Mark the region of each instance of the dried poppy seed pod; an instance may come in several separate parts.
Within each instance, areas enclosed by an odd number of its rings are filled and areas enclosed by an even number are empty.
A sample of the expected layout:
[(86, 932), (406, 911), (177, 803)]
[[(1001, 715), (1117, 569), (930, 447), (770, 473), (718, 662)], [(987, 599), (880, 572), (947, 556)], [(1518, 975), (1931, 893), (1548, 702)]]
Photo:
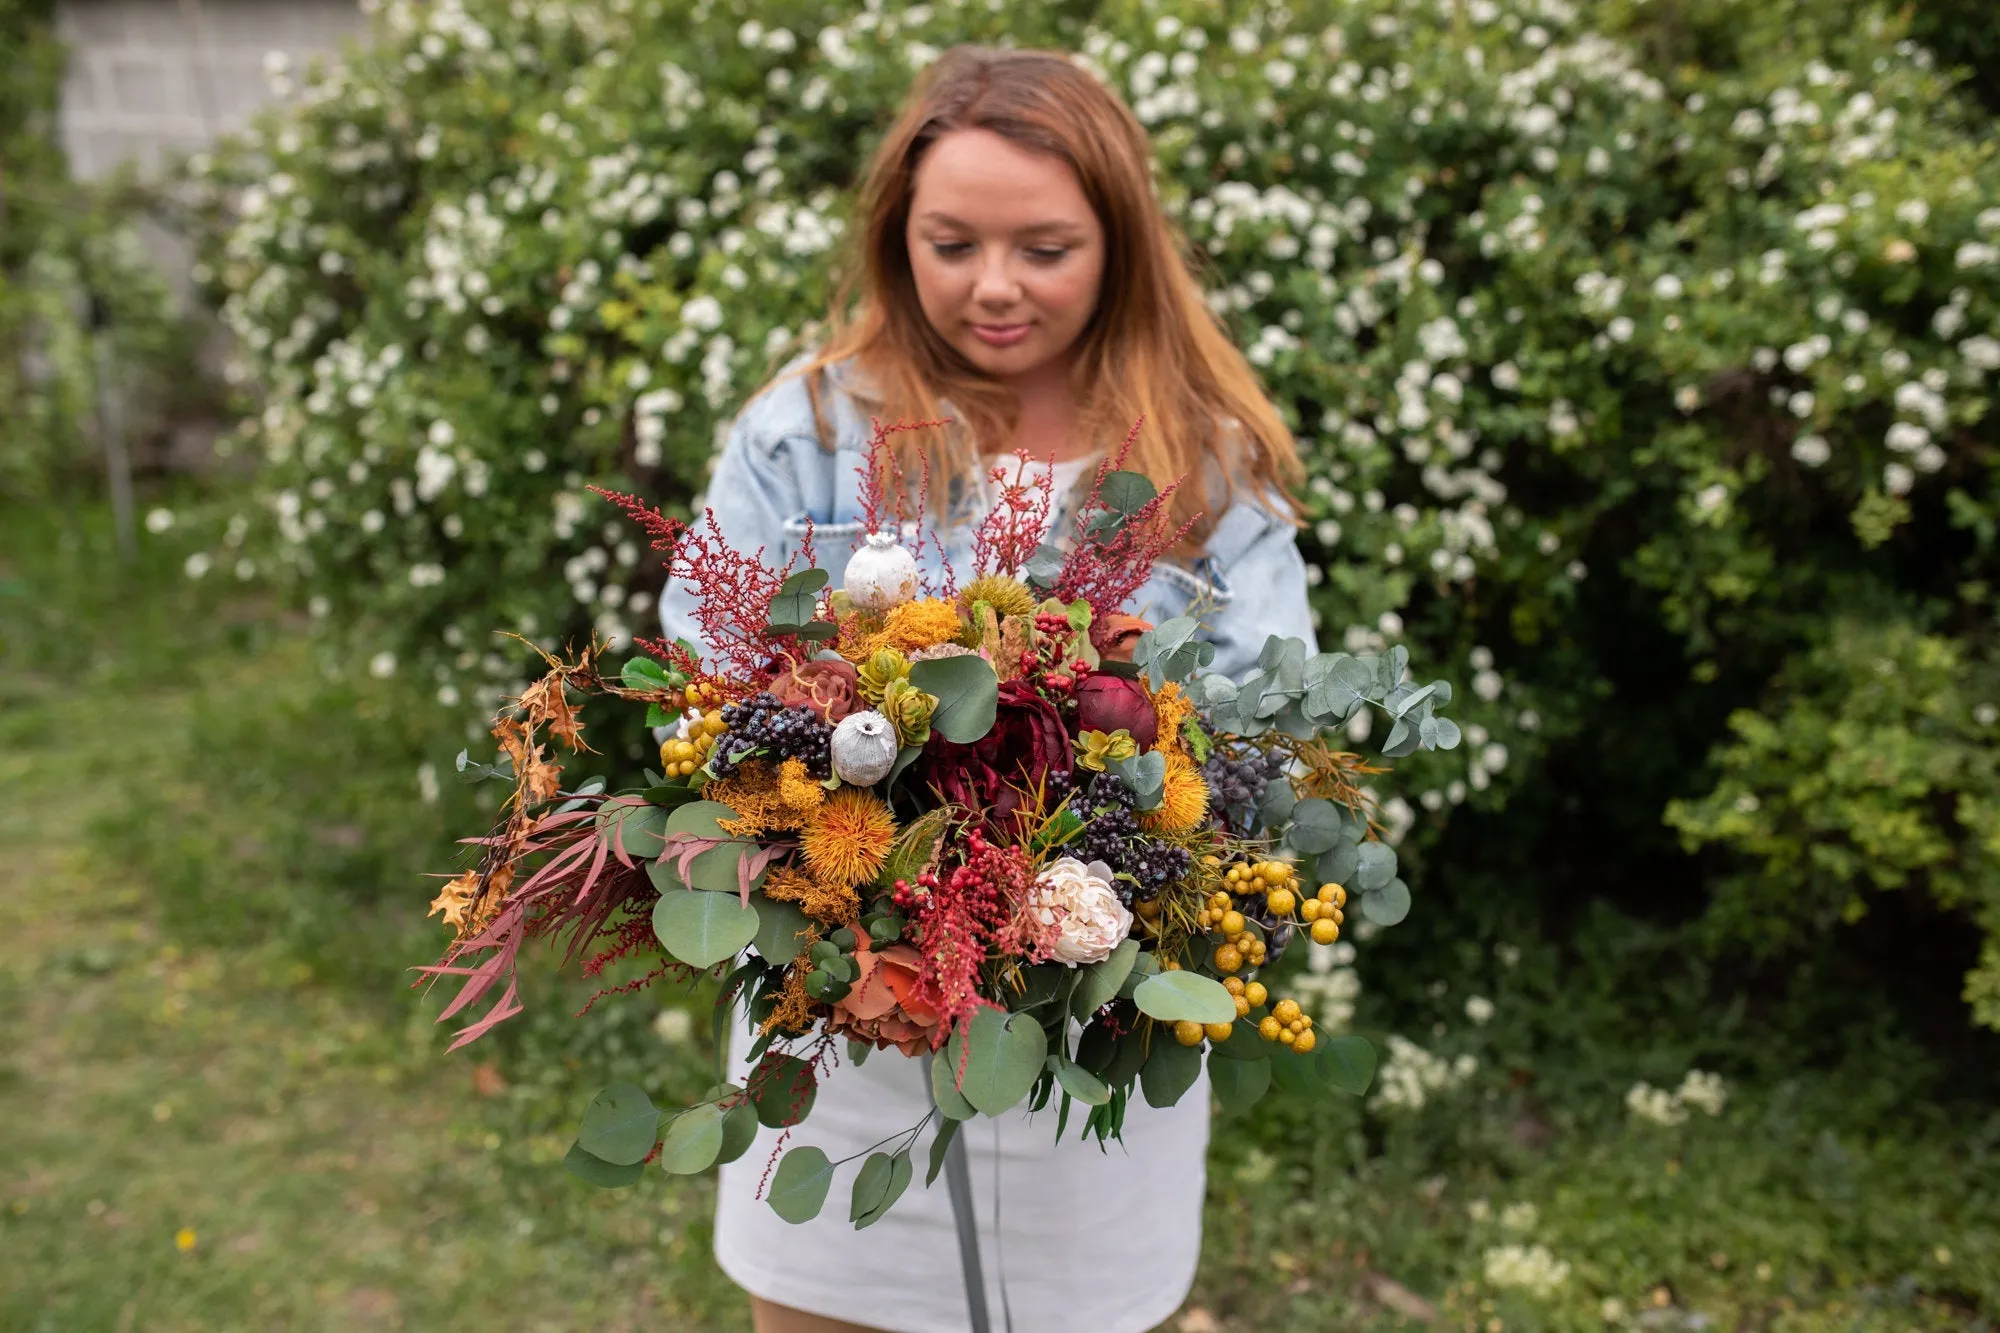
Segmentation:
[(893, 533), (874, 532), (869, 534), (864, 545), (850, 557), (843, 576), (843, 590), (855, 606), (881, 613), (914, 599), (920, 590), (917, 565), (913, 554), (899, 543)]
[(887, 717), (873, 710), (863, 710), (848, 715), (835, 728), (830, 744), (833, 771), (840, 781), (851, 786), (871, 786), (887, 777), (893, 767), (899, 749), (895, 729)]

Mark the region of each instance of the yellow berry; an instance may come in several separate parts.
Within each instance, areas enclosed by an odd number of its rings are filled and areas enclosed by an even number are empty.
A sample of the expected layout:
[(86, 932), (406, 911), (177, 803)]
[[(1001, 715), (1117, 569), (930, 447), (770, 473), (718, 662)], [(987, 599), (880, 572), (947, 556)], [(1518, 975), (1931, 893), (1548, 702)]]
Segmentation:
[(1204, 1030), (1202, 1025), (1192, 1020), (1180, 1020), (1174, 1024), (1173, 1031), (1176, 1041), (1183, 1046), (1190, 1047), (1199, 1045), (1203, 1038)]
[(1307, 1030), (1295, 1036), (1291, 1044), (1295, 1053), (1304, 1054), (1311, 1052), (1316, 1047), (1316, 1036), (1311, 1030)]
[[(1252, 1007), (1246, 996), (1237, 993), (1234, 997), (1235, 1010), (1238, 1018), (1246, 1017)], [(1232, 977), (1227, 980), (1238, 980)]]
[(1267, 896), (1267, 906), (1274, 915), (1282, 917), (1290, 915), (1296, 905), (1295, 895), (1289, 889), (1279, 888), (1271, 891)]
[(1226, 936), (1232, 936), (1240, 935), (1245, 927), (1245, 919), (1241, 912), (1231, 910), (1224, 913), (1221, 918), (1220, 925), (1222, 933)]
[(1295, 1046), (1297, 1041), (1297, 1034), (1288, 1028), (1283, 1028), (1278, 1033), (1277, 1040), (1288, 1046)]
[(1306, 1030), (1306, 1024), (1304, 1016), (1302, 1015), (1285, 1025), (1287, 1030), (1291, 1032), (1295, 1035)]
[(1245, 983), (1238, 977), (1232, 976), (1224, 979), (1223, 983), (1224, 987), (1233, 996), (1241, 996), (1245, 990)]
[(1216, 949), (1213, 958), (1214, 965), (1218, 971), (1225, 973), (1233, 973), (1240, 970), (1244, 961), (1241, 951), (1235, 945), (1223, 944)]
[(1262, 982), (1253, 981), (1246, 984), (1244, 988), (1244, 996), (1253, 1008), (1262, 1006), (1268, 998), (1268, 990)]
[(1266, 1041), (1278, 1041), (1283, 1028), (1274, 1017), (1267, 1016), (1258, 1023), (1258, 1031), (1261, 1038)]
[(1140, 901), (1134, 909), (1136, 915), (1142, 920), (1151, 921), (1158, 920), (1162, 914), (1162, 905), (1156, 897)]
[(1339, 939), (1340, 927), (1332, 918), (1322, 917), (1311, 924), (1311, 937), (1314, 943), (1322, 945), (1331, 945)]
[(1282, 1025), (1288, 1025), (1300, 1016), (1302, 1012), (1300, 1007), (1296, 1001), (1290, 998), (1279, 1000), (1273, 1007), (1272, 1016)]
[(1234, 1031), (1234, 1022), (1216, 1023), (1203, 1025), (1202, 1031), (1211, 1042), (1221, 1042), (1227, 1040)]
[(1167, 959), (1161, 965), (1163, 971), (1177, 971), (1182, 970), (1182, 963), (1177, 959)]
[(1321, 886), (1316, 895), (1318, 900), (1323, 903), (1338, 904), (1344, 902), (1345, 892), (1339, 885), (1330, 883)]
[(1226, 892), (1219, 891), (1210, 896), (1209, 905), (1211, 910), (1218, 913), (1228, 911), (1231, 905), (1231, 896)]
[(1320, 913), (1322, 905), (1317, 899), (1308, 899), (1299, 905), (1298, 914), (1301, 920), (1308, 923), (1316, 921)]

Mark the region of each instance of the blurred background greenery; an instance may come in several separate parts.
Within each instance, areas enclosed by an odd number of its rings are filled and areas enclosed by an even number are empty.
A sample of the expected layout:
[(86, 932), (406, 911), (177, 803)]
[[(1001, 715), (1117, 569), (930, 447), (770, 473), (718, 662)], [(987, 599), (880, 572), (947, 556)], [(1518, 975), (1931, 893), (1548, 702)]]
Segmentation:
[[(645, 991), (573, 1017), (600, 983), (532, 966), (527, 1014), (453, 1057), (409, 971), (441, 948), (424, 880), (486, 816), (450, 761), (522, 671), (487, 636), (642, 632), (658, 580), (580, 489), (597, 480), (695, 504), (716, 426), (812, 323), (854, 162), (926, 53), (965, 37), (1072, 46), (1121, 86), (1161, 144), (1161, 193), (1208, 263), (1217, 301), (1305, 441), (1322, 640), (1407, 643), (1424, 670), (1454, 679), (1472, 746), (1384, 780), (1419, 904), (1407, 923), (1314, 960), (1321, 1020), (1369, 1034), (1387, 1058), (1366, 1101), (1277, 1097), (1216, 1127), (1204, 1267), (1178, 1328), (1977, 1329), (2000, 1317), (2000, 1038), (2000, 712), (1992, 629), (2000, 260), (1994, 32), (1979, 4), (1485, 1), (1432, 4), (937, 6), (896, 14), (809, 3), (384, 6), (361, 47), (245, 136), (163, 183), (70, 181), (49, 132), (60, 58), (45, 5), (0, 0), (0, 402), (0, 853), (13, 868), (0, 909), (0, 1328), (741, 1328), (741, 1300), (707, 1260), (707, 1183), (664, 1177), (599, 1195), (558, 1168), (588, 1095), (621, 1076), (669, 1103), (703, 1086), (705, 996)], [(129, 558), (100, 478), (106, 364), (131, 438), (224, 398), (242, 422), (204, 470), (140, 466)], [(207, 317), (177, 311), (131, 238), (138, 217), (175, 219), (204, 247), (197, 278), (235, 340), (235, 373), (211, 383), (191, 356)]]

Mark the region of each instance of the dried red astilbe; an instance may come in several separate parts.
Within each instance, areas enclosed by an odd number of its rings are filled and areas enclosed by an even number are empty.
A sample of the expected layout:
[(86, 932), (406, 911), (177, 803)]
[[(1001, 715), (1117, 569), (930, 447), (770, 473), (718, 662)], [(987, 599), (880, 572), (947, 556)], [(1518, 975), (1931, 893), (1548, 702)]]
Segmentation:
[(1107, 509), (1101, 491), (1113, 472), (1122, 469), (1143, 423), (1143, 416), (1134, 425), (1116, 453), (1101, 463), (1088, 496), (1077, 514), (1077, 538), (1055, 582), (1052, 595), (1065, 602), (1087, 600), (1096, 619), (1118, 613), (1148, 579), (1156, 562), (1183, 542), (1198, 521), (1193, 517), (1179, 526), (1173, 525), (1168, 506), (1185, 478), (1174, 481), (1129, 515), (1117, 533), (1106, 541), (1084, 535), (1094, 513)]
[(975, 531), (973, 548), (975, 569), (982, 573), (1015, 576), (1040, 546), (1047, 531), (1052, 507), (1054, 475), (1052, 466), (1035, 481), (1023, 480), (1028, 461), (1022, 458), (1010, 481), (1004, 463), (993, 466), (987, 476), (999, 488), (994, 503)]
[(774, 568), (763, 562), (764, 547), (747, 554), (732, 547), (720, 530), (712, 509), (704, 511), (704, 522), (698, 526), (667, 517), (635, 497), (592, 486), (592, 490), (618, 506), (651, 536), (652, 549), (668, 554), (664, 562), (670, 579), (680, 579), (697, 598), (694, 614), (707, 647), (740, 675), (760, 673), (771, 659), (779, 639), (765, 634), (770, 604), (802, 555), (810, 566), (814, 556), (810, 527), (799, 551), (781, 567)]
[[(864, 533), (889, 532), (900, 534), (902, 524), (914, 527), (916, 535), (912, 554), (919, 558), (919, 584), (926, 596), (948, 595), (956, 585), (942, 541), (927, 529), (924, 521), (931, 488), (931, 465), (928, 453), (919, 453), (916, 486), (889, 443), (891, 436), (909, 431), (941, 427), (950, 424), (952, 418), (885, 424), (871, 417), (872, 433), (866, 448), (866, 461), (854, 470), (860, 479), (859, 497)], [(921, 557), (927, 542), (934, 548), (944, 569), (944, 589), (937, 589), (921, 567)]]
[(1034, 870), (1025, 850), (1016, 844), (991, 844), (976, 827), (967, 835), (965, 862), (943, 874), (927, 869), (914, 885), (900, 880), (894, 901), (907, 913), (922, 963), (914, 995), (941, 1016), (933, 1036), (940, 1045), (958, 1023), (967, 1020), (988, 1003), (979, 996), (980, 971), (992, 949), (1003, 944), (1034, 882)]

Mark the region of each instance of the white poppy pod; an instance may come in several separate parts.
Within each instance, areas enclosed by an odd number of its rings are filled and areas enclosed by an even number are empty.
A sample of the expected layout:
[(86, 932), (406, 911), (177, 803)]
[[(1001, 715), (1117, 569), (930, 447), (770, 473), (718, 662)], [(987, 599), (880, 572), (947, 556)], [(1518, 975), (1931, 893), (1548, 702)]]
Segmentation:
[(868, 535), (864, 545), (850, 557), (843, 576), (843, 588), (851, 602), (862, 609), (881, 612), (915, 599), (919, 591), (918, 571), (915, 557), (892, 533), (874, 532)]
[(850, 714), (836, 725), (830, 744), (833, 773), (843, 783), (854, 786), (872, 786), (888, 776), (895, 762), (899, 749), (894, 725), (882, 714), (871, 709)]

